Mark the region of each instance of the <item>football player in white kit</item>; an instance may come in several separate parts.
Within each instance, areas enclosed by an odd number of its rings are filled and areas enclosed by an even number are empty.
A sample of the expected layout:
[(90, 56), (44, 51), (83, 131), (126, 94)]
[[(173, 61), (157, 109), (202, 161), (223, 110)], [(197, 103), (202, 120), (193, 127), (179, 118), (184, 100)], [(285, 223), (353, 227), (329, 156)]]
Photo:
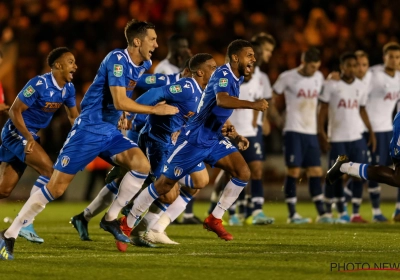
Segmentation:
[(320, 157), (320, 149), (317, 136), (317, 119), (316, 121), (318, 99), (324, 80), (322, 73), (318, 71), (321, 63), (319, 50), (315, 48), (311, 48), (303, 53), (301, 58), (302, 64), (297, 68), (283, 72), (273, 86), (274, 93), (276, 94), (277, 102), (284, 103), (280, 99), (284, 98), (286, 105), (286, 121), (284, 127), (284, 148), (285, 160), (287, 168), (287, 174), (284, 185), (285, 197), (289, 212), (288, 223), (301, 224), (310, 223), (312, 219), (301, 217), (296, 211), (296, 181), (300, 176), (302, 168), (305, 168), (309, 183), (309, 190), (316, 207), (318, 214), (317, 222), (324, 223), (333, 223), (332, 218), (326, 214), (324, 208), (322, 187), (321, 183), (322, 171)]
[[(330, 147), (329, 158), (329, 168), (334, 164), (337, 156), (343, 154), (347, 154), (357, 162), (367, 162), (367, 147), (365, 139), (362, 137), (363, 123), (367, 128), (369, 132), (369, 143), (375, 151), (376, 142), (374, 134), (365, 108), (367, 100), (367, 90), (363, 82), (355, 77), (357, 65), (357, 57), (352, 53), (345, 53), (340, 57), (341, 80), (337, 81), (333, 80), (327, 80), (324, 84), (322, 92), (319, 98), (321, 102), (318, 117), (318, 134), (322, 150), (327, 152)], [(359, 214), (359, 210), (362, 199), (362, 180), (356, 178), (353, 182), (353, 195), (352, 200), (353, 212), (351, 220), (344, 208), (344, 194), (341, 180), (338, 180), (334, 183), (327, 181), (325, 190), (326, 206), (327, 213), (332, 214), (331, 208), (335, 196), (337, 209), (339, 213), (338, 223), (345, 223), (350, 221), (359, 223), (366, 222)], [(328, 118), (328, 136), (325, 132), (324, 125)]]
[[(251, 195), (251, 210), (243, 213), (248, 224), (261, 225), (272, 224), (274, 219), (265, 215), (262, 208), (264, 203), (264, 195), (262, 179), (263, 163), (265, 158), (263, 148), (262, 126), (263, 120), (263, 114), (253, 110), (235, 109), (229, 119), (237, 132), (248, 139), (249, 143), (249, 149), (240, 152), (249, 166), (251, 173), (250, 189)], [(244, 78), (244, 82), (240, 87), (240, 98), (249, 101), (255, 101), (261, 99), (265, 99), (268, 101), (272, 99), (272, 89), (268, 78), (266, 74), (262, 73), (258, 66), (255, 66), (251, 75)], [(261, 44), (256, 41), (252, 41), (253, 49), (259, 66), (262, 63), (262, 51)], [(229, 223), (233, 225), (240, 225), (241, 222), (235, 213), (236, 208), (229, 209), (230, 219)], [(238, 200), (246, 198), (243, 190)]]
[[(371, 151), (371, 165), (392, 166), (392, 160), (389, 154), (389, 144), (393, 135), (392, 126), (393, 113), (400, 96), (400, 72), (395, 70), (400, 63), (400, 44), (392, 42), (383, 46), (383, 67), (376, 67), (371, 73), (371, 80), (368, 91), (369, 96), (366, 108), (372, 128), (375, 134), (377, 142), (376, 151)], [(372, 203), (373, 221), (378, 222), (386, 222), (387, 220), (382, 214), (380, 207), (380, 187), (378, 183), (374, 181), (369, 181), (369, 190)], [(397, 203), (394, 216), (400, 214), (400, 203)]]
[(158, 64), (154, 69), (154, 73), (160, 73), (168, 75), (171, 74), (179, 73), (183, 67), (185, 63), (192, 55), (190, 50), (188, 41), (186, 37), (178, 34), (174, 34), (169, 38), (168, 43), (168, 53), (167, 57)]

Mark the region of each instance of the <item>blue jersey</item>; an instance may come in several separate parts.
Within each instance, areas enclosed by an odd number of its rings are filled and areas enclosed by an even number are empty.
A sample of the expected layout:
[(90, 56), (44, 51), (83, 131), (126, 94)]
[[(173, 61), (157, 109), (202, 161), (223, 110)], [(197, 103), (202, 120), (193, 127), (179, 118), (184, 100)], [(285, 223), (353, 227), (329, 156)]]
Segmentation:
[(239, 89), (240, 85), (243, 81), (243, 77), (238, 78), (233, 74), (229, 64), (225, 64), (225, 65), (218, 67), (211, 78), (203, 94), (197, 109), (197, 113), (195, 117), (190, 120), (186, 128), (187, 140), (195, 146), (204, 147), (209, 147), (215, 144), (222, 136), (221, 129), (224, 124), (231, 115), (234, 109), (227, 109), (217, 106), (216, 101), (216, 95), (220, 92), (226, 92), (233, 97), (239, 97)]
[(151, 61), (144, 61), (140, 67), (133, 63), (126, 49), (115, 49), (106, 56), (102, 62), (95, 78), (85, 95), (81, 103), (81, 113), (77, 120), (80, 128), (94, 133), (107, 135), (111, 130), (115, 129), (122, 112), (114, 108), (112, 96), (110, 90), (110, 86), (126, 87), (126, 95), (131, 99), (134, 87), (142, 74), (151, 67)]
[(197, 82), (192, 78), (183, 78), (176, 82), (170, 85), (155, 89), (147, 92), (137, 99), (137, 103), (152, 105), (164, 100), (169, 104), (176, 107), (180, 110), (176, 115), (168, 116), (149, 115), (147, 121), (147, 128), (146, 130), (152, 139), (161, 141), (167, 143), (171, 143), (171, 134), (181, 129), (191, 117), (195, 115), (195, 112), (201, 97), (202, 91)]
[[(167, 85), (177, 82), (180, 78), (180, 73), (172, 74), (167, 75), (159, 73), (153, 74), (143, 74), (139, 80), (137, 87), (148, 90), (154, 88), (156, 88)], [(148, 115), (144, 114), (135, 114), (132, 118), (132, 131), (139, 131), (145, 126)], [(156, 105), (154, 104), (148, 104), (151, 105)], [(161, 80), (162, 82), (158, 81)]]
[[(69, 108), (76, 107), (75, 90), (73, 83), (66, 83), (63, 89), (59, 87), (51, 72), (43, 75), (36, 76), (27, 83), (17, 96), (23, 103), (30, 108), (21, 113), (28, 130), (35, 133), (39, 131), (40, 129), (48, 126), (55, 112), (64, 104)], [(11, 119), (9, 119), (7, 125), (12, 125)]]

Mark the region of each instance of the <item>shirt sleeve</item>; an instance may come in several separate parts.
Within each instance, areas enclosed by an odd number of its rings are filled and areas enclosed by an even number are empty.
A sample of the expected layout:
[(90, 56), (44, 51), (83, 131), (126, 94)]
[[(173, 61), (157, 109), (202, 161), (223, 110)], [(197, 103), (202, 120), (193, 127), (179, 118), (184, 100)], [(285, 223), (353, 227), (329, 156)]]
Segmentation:
[(36, 78), (31, 79), (19, 93), (17, 97), (26, 105), (29, 107), (33, 106), (32, 105), (40, 95), (40, 91), (45, 91), (46, 89), (45, 82), (41, 83), (37, 82), (42, 78), (34, 77)]
[(151, 88), (156, 88), (161, 87), (167, 85), (168, 79), (166, 75), (157, 73), (155, 74), (143, 74), (140, 78), (137, 84), (137, 87), (142, 88), (140, 89), (148, 90)]
[(68, 94), (68, 98), (64, 101), (65, 105), (69, 108), (75, 107), (76, 105), (76, 93), (74, 85), (72, 83), (67, 85), (69, 93)]
[(234, 82), (232, 81), (232, 77), (229, 75), (224, 76), (223, 73), (224, 71), (219, 72), (221, 73), (216, 73), (216, 78), (213, 88), (215, 95), (216, 95), (220, 92), (227, 92), (231, 97), (234, 92), (231, 88), (233, 86)]
[(129, 70), (128, 63), (127, 59), (126, 59), (125, 55), (119, 52), (114, 52), (110, 57), (105, 63), (109, 84), (109, 86), (113, 86), (128, 87), (127, 83), (126, 74), (127, 76)]
[(278, 94), (283, 94), (285, 90), (287, 85), (286, 84), (286, 73), (282, 73), (278, 78), (274, 84), (273, 87), (274, 92)]
[(329, 102), (331, 98), (332, 86), (332, 82), (330, 81), (325, 81), (321, 90), (321, 94), (319, 96), (319, 100), (326, 103), (330, 103)]
[(369, 97), (370, 85), (366, 85), (362, 87), (360, 91), (361, 91), (360, 106), (366, 106), (367, 102)]
[(190, 99), (194, 92), (193, 85), (192, 83), (184, 79), (183, 79), (166, 87), (165, 96), (167, 102), (172, 103), (176, 103), (183, 102)]
[(161, 87), (159, 88), (153, 88), (149, 90), (136, 99), (136, 102), (143, 105), (153, 106), (162, 101), (166, 100), (165, 89), (167, 87)]

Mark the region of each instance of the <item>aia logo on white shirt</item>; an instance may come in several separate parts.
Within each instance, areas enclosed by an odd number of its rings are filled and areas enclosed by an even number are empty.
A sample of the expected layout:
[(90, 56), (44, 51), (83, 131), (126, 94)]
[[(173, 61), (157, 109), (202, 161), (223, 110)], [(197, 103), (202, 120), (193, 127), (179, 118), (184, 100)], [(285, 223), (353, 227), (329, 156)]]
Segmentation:
[(296, 96), (298, 98), (318, 98), (319, 93), (318, 92), (316, 89), (312, 90), (308, 90), (300, 89)]
[(354, 108), (358, 109), (358, 100), (354, 99), (341, 99), (339, 100), (337, 108), (340, 109), (338, 108), (350, 109), (354, 109)]
[(395, 92), (391, 93), (392, 92), (387, 92), (384, 97), (384, 101), (389, 100), (394, 101), (398, 99), (399, 99), (399, 92)]

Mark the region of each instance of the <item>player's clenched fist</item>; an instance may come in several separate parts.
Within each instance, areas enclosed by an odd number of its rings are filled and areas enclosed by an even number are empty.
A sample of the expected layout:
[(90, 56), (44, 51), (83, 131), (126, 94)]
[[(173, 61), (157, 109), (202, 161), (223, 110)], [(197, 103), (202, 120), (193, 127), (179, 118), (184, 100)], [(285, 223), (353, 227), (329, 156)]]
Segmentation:
[(268, 103), (265, 99), (262, 99), (258, 100), (252, 103), (254, 104), (253, 109), (259, 111), (265, 111), (268, 107)]

